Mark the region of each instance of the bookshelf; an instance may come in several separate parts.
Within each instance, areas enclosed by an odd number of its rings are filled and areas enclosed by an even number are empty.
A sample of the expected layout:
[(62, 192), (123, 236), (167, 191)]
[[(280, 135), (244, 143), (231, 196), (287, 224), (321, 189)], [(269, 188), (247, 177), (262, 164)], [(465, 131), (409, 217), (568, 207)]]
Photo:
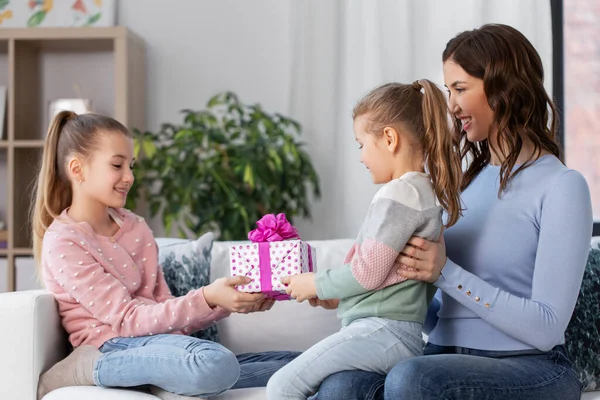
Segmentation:
[[(104, 28), (32, 28), (0, 29), (0, 86), (8, 87), (3, 132), (0, 141), (0, 219), (6, 222), (7, 248), (0, 248), (0, 258), (6, 259), (6, 291), (15, 291), (18, 272), (17, 258), (32, 256), (29, 214), (33, 186), (36, 178), (49, 119), (49, 102), (56, 99), (83, 97), (92, 100), (92, 111), (112, 116), (128, 127), (143, 130), (145, 126), (145, 50), (143, 41), (125, 27), (116, 26)], [(74, 91), (74, 85), (81, 89), (81, 96)]]

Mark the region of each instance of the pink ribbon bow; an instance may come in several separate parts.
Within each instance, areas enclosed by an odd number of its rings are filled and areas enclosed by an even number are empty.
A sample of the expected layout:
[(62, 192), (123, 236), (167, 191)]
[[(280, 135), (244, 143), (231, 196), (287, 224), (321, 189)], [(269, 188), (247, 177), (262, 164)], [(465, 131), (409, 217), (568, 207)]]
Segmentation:
[(302, 240), (297, 230), (287, 219), (284, 213), (280, 213), (275, 216), (275, 214), (268, 214), (264, 216), (256, 223), (257, 228), (248, 233), (248, 239), (254, 242), (270, 242), (281, 241), (289, 239), (295, 239)]

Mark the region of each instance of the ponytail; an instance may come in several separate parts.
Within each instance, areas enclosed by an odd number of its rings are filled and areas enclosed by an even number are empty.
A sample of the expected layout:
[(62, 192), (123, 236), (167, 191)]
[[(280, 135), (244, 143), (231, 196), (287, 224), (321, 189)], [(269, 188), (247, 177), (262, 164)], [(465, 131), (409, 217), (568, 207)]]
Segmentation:
[(35, 189), (35, 200), (32, 210), (33, 251), (39, 274), (42, 241), (47, 229), (54, 219), (66, 208), (70, 205), (72, 198), (72, 189), (64, 170), (64, 166), (59, 164), (59, 142), (63, 128), (70, 119), (78, 117), (74, 112), (62, 111), (53, 118), (48, 131), (44, 146), (41, 167)]
[(413, 82), (413, 88), (417, 90), (423, 89), (422, 104), (423, 120), (425, 131), (423, 143), (427, 169), (432, 181), (435, 193), (440, 203), (447, 213), (448, 217), (446, 227), (450, 227), (456, 223), (461, 213), (460, 193), (462, 177), (462, 173), (459, 143), (449, 125), (447, 103), (444, 95), (431, 81), (424, 79)]

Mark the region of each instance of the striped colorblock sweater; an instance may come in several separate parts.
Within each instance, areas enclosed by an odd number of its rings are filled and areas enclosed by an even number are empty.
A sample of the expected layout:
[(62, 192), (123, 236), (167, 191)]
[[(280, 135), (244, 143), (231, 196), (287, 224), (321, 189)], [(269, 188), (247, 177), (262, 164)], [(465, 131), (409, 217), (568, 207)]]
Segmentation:
[(427, 283), (403, 279), (397, 272), (398, 267), (395, 260), (411, 236), (420, 236), (430, 240), (437, 240), (441, 231), (443, 210), (437, 201), (429, 175), (416, 172), (410, 172), (384, 185), (376, 194), (371, 203), (365, 220), (360, 230), (356, 241), (341, 267), (317, 272), (316, 281), (318, 297), (322, 299), (340, 299), (338, 311), (344, 326), (358, 318), (369, 317), (378, 317), (424, 323), (428, 305), (435, 291), (434, 287)]

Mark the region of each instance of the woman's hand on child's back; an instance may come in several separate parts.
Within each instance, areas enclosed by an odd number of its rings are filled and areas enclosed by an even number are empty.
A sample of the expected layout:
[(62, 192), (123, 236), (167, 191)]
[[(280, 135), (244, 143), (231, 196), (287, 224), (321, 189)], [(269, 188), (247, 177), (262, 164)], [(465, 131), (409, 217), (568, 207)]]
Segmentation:
[(208, 305), (212, 307), (219, 306), (231, 312), (246, 313), (256, 311), (266, 311), (261, 308), (268, 306), (269, 302), (262, 302), (265, 298), (263, 294), (259, 293), (247, 293), (236, 290), (235, 286), (249, 283), (250, 279), (243, 276), (236, 276), (234, 277), (223, 277), (216, 280), (203, 288), (203, 294)]
[(398, 273), (407, 279), (418, 280), (433, 283), (438, 279), (445, 264), (447, 259), (444, 239), (442, 231), (438, 240), (434, 242), (418, 237), (411, 237), (407, 244), (397, 258), (395, 263), (399, 266)]
[(319, 306), (325, 309), (329, 310), (333, 310), (338, 308), (339, 304), (339, 299), (333, 299), (323, 300), (317, 297), (308, 300), (310, 305), (314, 307), (318, 307)]

